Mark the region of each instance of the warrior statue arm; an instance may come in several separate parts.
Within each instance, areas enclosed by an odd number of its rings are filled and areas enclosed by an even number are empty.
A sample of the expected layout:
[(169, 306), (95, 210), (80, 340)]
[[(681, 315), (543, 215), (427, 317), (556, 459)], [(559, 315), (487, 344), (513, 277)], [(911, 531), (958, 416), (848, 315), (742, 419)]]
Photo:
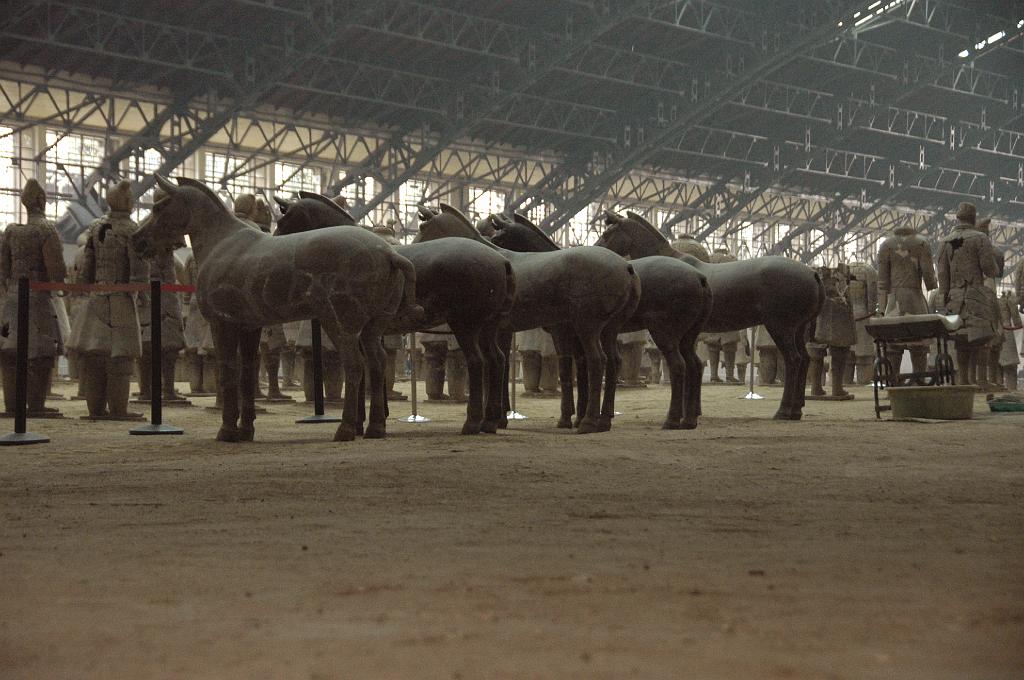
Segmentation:
[(43, 261), (47, 274), (48, 281), (61, 283), (65, 280), (67, 273), (66, 266), (63, 255), (63, 248), (61, 244), (59, 235), (55, 228), (51, 225), (47, 230), (42, 249)]
[(1000, 274), (1000, 268), (997, 254), (991, 243), (990, 239), (986, 236), (983, 243), (980, 261), (983, 274), (988, 278), (997, 278)]
[(920, 270), (926, 290), (930, 291), (937, 287), (936, 275), (935, 268), (931, 252), (927, 245), (922, 244), (920, 253), (918, 258)]
[(12, 269), (12, 261), (10, 248), (7, 237), (0, 239), (0, 283), (5, 289), (10, 287), (10, 281)]
[(948, 245), (944, 242), (939, 251), (937, 267), (937, 284), (942, 296), (943, 304), (947, 303), (949, 298), (950, 284), (950, 273), (948, 257)]

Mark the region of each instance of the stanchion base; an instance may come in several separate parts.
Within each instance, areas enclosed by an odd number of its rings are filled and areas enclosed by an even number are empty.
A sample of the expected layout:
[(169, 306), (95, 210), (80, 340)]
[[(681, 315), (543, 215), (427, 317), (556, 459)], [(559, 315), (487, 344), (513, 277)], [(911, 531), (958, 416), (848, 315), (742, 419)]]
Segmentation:
[[(324, 398), (324, 406), (330, 406), (339, 408), (343, 408), (344, 404), (344, 399), (328, 399)], [(314, 400), (304, 400), (300, 403), (311, 405), (315, 404)]]
[(183, 429), (171, 425), (163, 424), (154, 424), (150, 423), (143, 426), (131, 429), (128, 434), (135, 435), (179, 435), (184, 433)]
[(339, 423), (343, 421), (341, 417), (326, 415), (327, 414), (319, 415), (315, 414), (310, 416), (296, 420), (296, 424), (310, 424), (333, 423)]
[(30, 432), (22, 433), (12, 433), (6, 435), (0, 436), (0, 446), (6, 446), (25, 445), (42, 443), (46, 443), (50, 442), (50, 438)]
[(748, 400), (763, 400), (764, 398), (763, 396), (755, 392), (749, 392), (745, 395), (738, 398)]
[(147, 418), (142, 414), (136, 414), (132, 413), (127, 415), (117, 416), (110, 415), (98, 416), (94, 416), (86, 415), (80, 416), (80, 419), (90, 421), (103, 421), (126, 422), (143, 421)]
[[(58, 419), (66, 417), (61, 413), (55, 409), (41, 412), (27, 412), (27, 419)], [(0, 413), (0, 417), (5, 418), (13, 418), (15, 417), (13, 413), (7, 411)]]
[[(206, 411), (214, 412), (219, 413), (222, 411), (222, 406), (210, 406), (204, 407)], [(267, 409), (260, 406), (254, 406), (254, 413), (259, 414), (266, 414), (268, 413)]]
[(508, 420), (524, 420), (528, 419), (528, 417), (516, 411), (512, 410), (505, 415)]
[[(162, 405), (166, 407), (189, 407), (193, 406), (192, 402), (187, 399), (182, 398), (178, 399), (169, 399), (165, 398), (161, 400)], [(148, 405), (152, 402), (148, 399), (137, 399), (130, 401), (131, 404), (144, 405)]]
[(395, 419), (399, 422), (412, 423), (425, 423), (430, 422), (430, 419), (423, 416), (417, 415), (411, 415), (406, 417)]

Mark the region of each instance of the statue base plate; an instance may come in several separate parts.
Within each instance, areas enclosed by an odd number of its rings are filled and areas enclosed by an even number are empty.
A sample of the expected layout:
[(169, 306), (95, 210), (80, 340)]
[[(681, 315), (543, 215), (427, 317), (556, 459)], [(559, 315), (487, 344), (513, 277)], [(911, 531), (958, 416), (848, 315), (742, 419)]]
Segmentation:
[(44, 436), (29, 432), (24, 433), (10, 433), (6, 435), (0, 436), (0, 446), (5, 446), (26, 445), (51, 442), (49, 438)]
[[(164, 407), (189, 407), (193, 406), (192, 402), (184, 398), (174, 399), (163, 398), (161, 402)], [(134, 399), (129, 402), (133, 404), (146, 405), (151, 404), (151, 400), (147, 399)]]
[(80, 419), (90, 421), (113, 421), (118, 422), (123, 421), (128, 422), (141, 421), (145, 421), (146, 417), (142, 414), (129, 413), (121, 416), (108, 415), (100, 416), (92, 416), (88, 415), (80, 416)]
[[(204, 407), (206, 411), (215, 412), (219, 413), (223, 410), (221, 406), (213, 405), (215, 406), (210, 406)], [(268, 413), (267, 409), (257, 405), (254, 410), (254, 413), (259, 414), (264, 414)]]
[[(58, 419), (66, 417), (63, 414), (56, 410), (53, 411), (27, 412), (27, 419)], [(0, 413), (0, 417), (5, 418), (13, 418), (15, 417), (13, 413), (7, 411)]]
[(214, 392), (198, 392), (192, 391), (186, 396), (195, 398), (198, 397), (215, 397), (218, 395)]
[(279, 397), (265, 397), (257, 398), (256, 401), (267, 403), (294, 403), (295, 399), (287, 395)]
[(733, 387), (743, 387), (745, 383), (738, 381), (733, 382), (729, 381), (707, 381), (702, 383), (702, 387), (712, 386)]
[(396, 393), (387, 395), (387, 401), (391, 402), (393, 401), (397, 402), (408, 401), (408, 396), (400, 393)]
[(337, 416), (332, 416), (324, 414), (320, 415), (315, 414), (310, 416), (296, 420), (296, 424), (310, 424), (333, 423), (338, 423), (342, 422), (342, 418)]
[(183, 429), (171, 425), (163, 424), (155, 425), (151, 423), (146, 425), (131, 429), (128, 434), (137, 435), (180, 435), (184, 433)]
[(805, 395), (805, 400), (837, 401), (845, 401), (854, 400), (854, 394), (849, 394), (841, 396), (825, 395), (809, 395)]
[(542, 390), (537, 392), (524, 391), (519, 393), (518, 397), (529, 399), (557, 399), (561, 397), (561, 392), (559, 391)]

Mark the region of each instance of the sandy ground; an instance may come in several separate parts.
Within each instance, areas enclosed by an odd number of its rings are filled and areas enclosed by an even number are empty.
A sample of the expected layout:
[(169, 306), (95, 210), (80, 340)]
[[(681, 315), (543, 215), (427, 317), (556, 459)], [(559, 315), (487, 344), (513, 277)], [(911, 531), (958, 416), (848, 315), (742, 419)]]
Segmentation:
[(520, 400), (529, 419), (496, 436), (460, 437), (460, 407), (424, 405), (429, 425), (392, 424), (388, 440), (333, 444), (333, 426), (292, 425), (308, 408), (276, 405), (257, 421), (257, 443), (233, 446), (212, 441), (218, 417), (202, 409), (168, 409), (166, 420), (188, 428), (183, 437), (130, 438), (125, 424), (82, 422), (82, 402), (56, 402), (71, 419), (29, 422), (53, 444), (0, 450), (0, 678), (899, 678), (1024, 678), (1024, 416), (990, 416), (979, 399), (976, 421), (939, 424), (875, 422), (866, 389), (848, 403), (809, 402), (803, 423), (771, 421), (780, 390), (763, 387), (765, 402), (742, 402), (740, 387), (708, 387), (701, 428), (690, 432), (660, 431), (668, 389), (622, 391), (613, 432), (581, 437), (554, 429), (556, 401)]

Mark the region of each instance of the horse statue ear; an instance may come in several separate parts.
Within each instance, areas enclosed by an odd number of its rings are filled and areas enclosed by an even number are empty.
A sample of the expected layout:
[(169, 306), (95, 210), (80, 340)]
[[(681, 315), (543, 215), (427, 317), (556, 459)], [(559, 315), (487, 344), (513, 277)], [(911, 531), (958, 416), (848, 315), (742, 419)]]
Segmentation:
[(205, 194), (210, 198), (221, 208), (227, 213), (231, 214), (221, 198), (211, 189), (205, 184), (193, 178), (180, 176), (175, 178), (179, 186), (196, 188)]
[(306, 191), (299, 191), (300, 198), (315, 201), (330, 208), (334, 212), (339, 213), (347, 220), (349, 225), (355, 225), (357, 220), (344, 208), (337, 203), (332, 199), (318, 193)]
[(608, 225), (616, 224), (620, 224), (625, 220), (622, 216), (612, 210), (608, 209), (609, 210), (605, 210), (605, 224)]
[(154, 176), (157, 184), (163, 192), (169, 196), (178, 192), (178, 186), (172, 183), (166, 178), (158, 174)]
[(519, 224), (525, 226), (536, 226), (525, 215), (518, 211), (514, 211), (512, 219), (515, 224)]
[(288, 210), (291, 206), (292, 202), (282, 198), (275, 195), (274, 200), (280, 208), (282, 214), (286, 214)]
[(514, 224), (514, 222), (510, 221), (507, 217), (501, 214), (491, 214), (488, 218), (493, 228), (500, 231)]
[(439, 210), (421, 204), (418, 208), (418, 217), (423, 222), (429, 221), (440, 214)]

